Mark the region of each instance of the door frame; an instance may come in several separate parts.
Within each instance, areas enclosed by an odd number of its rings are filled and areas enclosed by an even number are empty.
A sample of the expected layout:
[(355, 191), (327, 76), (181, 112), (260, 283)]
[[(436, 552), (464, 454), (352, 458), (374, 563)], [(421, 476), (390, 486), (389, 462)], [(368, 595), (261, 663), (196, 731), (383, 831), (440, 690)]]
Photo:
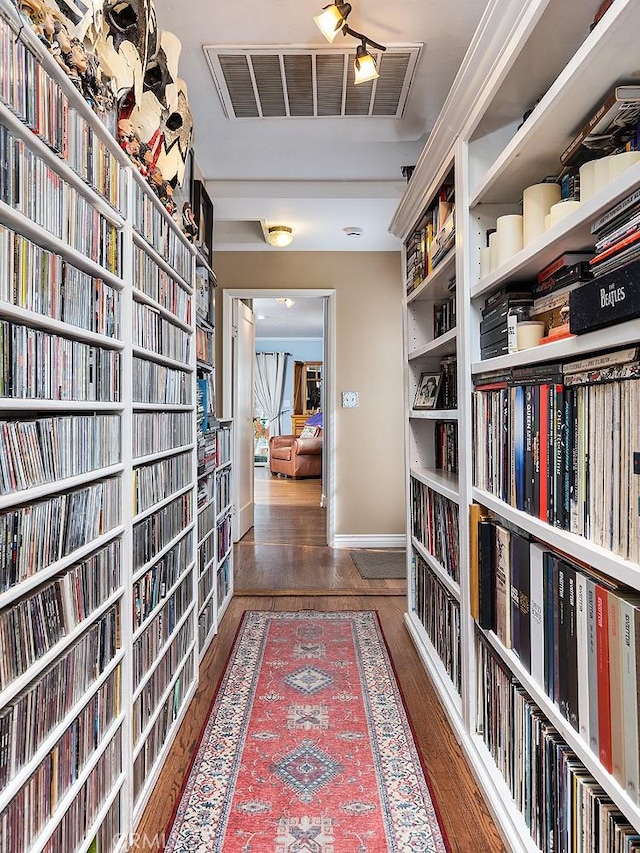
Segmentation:
[[(231, 288), (223, 290), (222, 321), (223, 338), (222, 343), (223, 368), (222, 383), (222, 407), (223, 417), (235, 418), (235, 407), (232, 403), (233, 373), (232, 355), (233, 349), (233, 300), (288, 297), (295, 298), (324, 298), (326, 307), (324, 329), (324, 350), (326, 363), (323, 370), (324, 413), (323, 418), (323, 487), (322, 504), (326, 509), (326, 534), (328, 547), (334, 547), (335, 534), (335, 379), (336, 323), (336, 289), (256, 289)], [(237, 484), (233, 478), (234, 507), (237, 506), (236, 493)]]

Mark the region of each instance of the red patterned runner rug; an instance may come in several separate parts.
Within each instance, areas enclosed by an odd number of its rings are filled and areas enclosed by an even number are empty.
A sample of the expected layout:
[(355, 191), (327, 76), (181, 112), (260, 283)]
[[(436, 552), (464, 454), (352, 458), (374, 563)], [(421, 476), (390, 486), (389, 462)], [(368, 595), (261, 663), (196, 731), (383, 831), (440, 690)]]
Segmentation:
[(246, 612), (168, 835), (165, 850), (177, 853), (347, 853), (440, 853), (449, 849), (437, 816), (375, 611), (317, 612), (252, 612)]

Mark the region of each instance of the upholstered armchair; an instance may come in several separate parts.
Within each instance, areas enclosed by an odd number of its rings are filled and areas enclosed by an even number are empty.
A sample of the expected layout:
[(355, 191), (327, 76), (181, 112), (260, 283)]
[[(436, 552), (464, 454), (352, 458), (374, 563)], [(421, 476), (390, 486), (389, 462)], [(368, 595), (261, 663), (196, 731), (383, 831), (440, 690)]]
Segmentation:
[(269, 457), (270, 471), (272, 475), (281, 474), (294, 478), (321, 477), (322, 473), (322, 437), (297, 438), (293, 435), (271, 436), (269, 443)]

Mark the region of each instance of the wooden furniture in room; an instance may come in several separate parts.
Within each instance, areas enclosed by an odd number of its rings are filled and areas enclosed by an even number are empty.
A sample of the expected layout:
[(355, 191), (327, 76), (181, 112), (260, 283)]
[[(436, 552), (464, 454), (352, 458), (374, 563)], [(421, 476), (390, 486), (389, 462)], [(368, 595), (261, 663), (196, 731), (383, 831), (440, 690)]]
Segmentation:
[(323, 363), (319, 361), (309, 361), (305, 362), (297, 361), (294, 364), (294, 406), (293, 415), (299, 416), (303, 415), (307, 417), (321, 409), (323, 370)]

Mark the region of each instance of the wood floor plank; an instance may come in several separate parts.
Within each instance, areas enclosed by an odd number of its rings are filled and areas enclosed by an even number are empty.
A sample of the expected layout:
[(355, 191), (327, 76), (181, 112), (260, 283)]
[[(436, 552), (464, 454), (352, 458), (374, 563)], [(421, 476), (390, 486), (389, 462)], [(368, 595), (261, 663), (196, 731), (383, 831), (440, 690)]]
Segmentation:
[[(236, 593), (222, 621), (219, 631), (201, 666), (199, 686), (136, 831), (137, 842), (130, 850), (150, 850), (149, 842), (164, 833), (210, 708), (211, 702), (227, 661), (244, 610), (295, 611), (374, 610), (378, 613), (397, 676), (444, 828), (453, 853), (502, 853), (504, 846), (404, 624), (406, 606), (405, 581), (365, 581), (360, 577), (347, 552), (318, 546), (310, 542), (273, 544), (273, 511), (269, 504), (269, 492), (273, 489), (287, 502), (290, 514), (297, 514), (295, 495), (299, 486), (319, 481), (272, 481), (264, 477), (256, 498), (264, 502), (263, 525), (258, 514), (250, 538), (245, 537), (234, 548)], [(311, 501), (309, 485), (300, 489), (303, 500)], [(322, 522), (324, 512), (317, 503), (314, 509), (318, 521)]]

